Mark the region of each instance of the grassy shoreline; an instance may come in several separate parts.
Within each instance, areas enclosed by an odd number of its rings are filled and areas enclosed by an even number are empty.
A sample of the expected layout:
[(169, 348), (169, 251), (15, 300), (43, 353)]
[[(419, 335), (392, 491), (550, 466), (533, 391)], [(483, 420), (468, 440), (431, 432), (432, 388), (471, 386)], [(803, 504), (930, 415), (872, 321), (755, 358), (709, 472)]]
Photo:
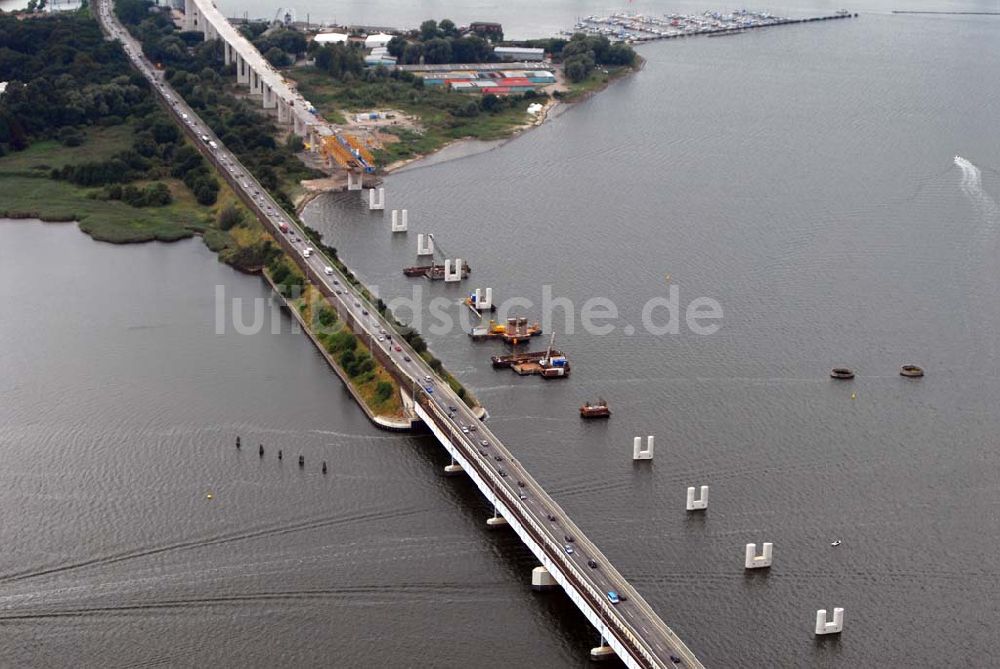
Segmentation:
[[(324, 117), (343, 124), (345, 115), (368, 111), (374, 108), (392, 108), (402, 112), (416, 122), (379, 128), (380, 134), (392, 136), (374, 154), (383, 174), (387, 174), (431, 156), (452, 145), (465, 141), (506, 142), (543, 123), (560, 105), (580, 102), (605, 89), (613, 82), (640, 71), (646, 61), (639, 56), (633, 66), (612, 66), (595, 68), (583, 82), (567, 84), (549, 94), (541, 94), (513, 100), (511, 106), (496, 113), (482, 113), (469, 118), (458, 118), (443, 112), (444, 100), (466, 95), (433, 89), (424, 89), (417, 94), (396, 83), (352, 81), (348, 84), (334, 79), (314, 67), (297, 67), (285, 69), (285, 74), (316, 107)], [(536, 102), (543, 104), (544, 110), (535, 118), (527, 114), (527, 106)]]

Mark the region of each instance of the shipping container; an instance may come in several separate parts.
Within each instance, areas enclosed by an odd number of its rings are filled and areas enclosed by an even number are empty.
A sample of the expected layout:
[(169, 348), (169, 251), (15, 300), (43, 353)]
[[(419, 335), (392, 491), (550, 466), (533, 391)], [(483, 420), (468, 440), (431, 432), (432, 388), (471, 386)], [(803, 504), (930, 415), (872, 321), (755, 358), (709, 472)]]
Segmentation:
[(483, 94), (506, 95), (510, 93), (510, 89), (505, 87), (493, 87), (489, 88), (485, 88), (481, 89)]
[(531, 83), (528, 78), (518, 77), (509, 77), (497, 82), (505, 86), (527, 86)]

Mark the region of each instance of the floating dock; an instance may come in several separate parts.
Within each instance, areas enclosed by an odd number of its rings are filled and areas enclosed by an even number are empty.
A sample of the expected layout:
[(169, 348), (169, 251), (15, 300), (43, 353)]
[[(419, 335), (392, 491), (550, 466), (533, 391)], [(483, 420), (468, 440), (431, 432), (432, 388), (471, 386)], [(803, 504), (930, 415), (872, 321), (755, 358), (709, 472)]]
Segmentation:
[(475, 341), (479, 341), (491, 339), (499, 339), (513, 345), (526, 342), (531, 338), (542, 334), (541, 326), (538, 322), (529, 324), (527, 318), (521, 317), (508, 318), (505, 324), (500, 324), (491, 319), (487, 326), (474, 328), (468, 335)]
[(602, 35), (614, 41), (635, 43), (702, 35), (715, 36), (740, 33), (751, 29), (782, 25), (788, 25), (857, 17), (857, 13), (840, 10), (833, 14), (806, 18), (794, 18), (774, 16), (767, 12), (741, 10), (727, 13), (707, 11), (701, 14), (665, 14), (656, 16), (625, 12), (617, 12), (604, 16), (588, 16), (577, 23), (572, 31), (564, 31), (565, 36), (580, 32), (590, 35)]

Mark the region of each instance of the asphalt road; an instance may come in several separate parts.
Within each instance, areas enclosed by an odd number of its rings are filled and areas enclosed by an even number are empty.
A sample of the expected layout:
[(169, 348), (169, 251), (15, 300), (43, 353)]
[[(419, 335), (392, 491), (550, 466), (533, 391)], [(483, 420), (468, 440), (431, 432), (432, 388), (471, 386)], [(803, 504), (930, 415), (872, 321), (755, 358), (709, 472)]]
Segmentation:
[[(533, 520), (547, 541), (538, 542), (553, 562), (563, 566), (567, 560), (572, 567), (573, 579), (590, 586), (603, 601), (591, 603), (616, 635), (625, 645), (640, 646), (654, 661), (637, 659), (652, 666), (699, 668), (703, 665), (535, 480), (524, 469), (507, 448), (476, 415), (381, 316), (320, 252), (305, 253), (312, 245), (297, 223), (283, 212), (267, 192), (164, 80), (162, 74), (143, 57), (140, 46), (112, 16), (110, 0), (97, 0), (94, 5), (108, 34), (121, 41), (132, 62), (147, 78), (181, 123), (186, 125), (227, 174), (231, 184), (255, 204), (276, 235), (281, 236), (281, 225), (289, 226), (284, 235), (298, 255), (297, 261), (311, 268), (338, 301), (338, 312), (351, 314), (362, 330), (354, 333), (367, 339), (371, 347), (380, 347), (395, 364), (394, 372), (402, 384), (417, 389), (418, 400), (490, 485), (503, 487), (521, 506), (510, 505), (514, 513)], [(607, 597), (611, 590), (623, 598), (616, 606)]]

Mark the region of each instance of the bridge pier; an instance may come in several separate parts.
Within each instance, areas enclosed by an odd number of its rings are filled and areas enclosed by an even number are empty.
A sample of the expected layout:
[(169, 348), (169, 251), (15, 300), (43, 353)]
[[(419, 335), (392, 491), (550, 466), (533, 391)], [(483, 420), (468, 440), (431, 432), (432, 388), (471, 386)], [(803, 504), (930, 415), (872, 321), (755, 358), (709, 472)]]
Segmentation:
[(654, 436), (650, 434), (647, 438), (647, 444), (645, 449), (642, 448), (642, 441), (641, 437), (635, 437), (633, 445), (633, 460), (652, 460), (654, 453)]
[(279, 97), (277, 99), (278, 123), (288, 124), (290, 120), (290, 109), (287, 103)]
[(452, 264), (452, 260), (446, 258), (444, 265), (444, 280), (446, 283), (451, 282), (458, 282), (462, 280), (463, 267), (462, 263), (462, 259), (459, 258), (454, 261), (454, 267)]
[(385, 191), (384, 187), (374, 188), (369, 189), (369, 210), (384, 210), (385, 206)]
[(465, 472), (461, 465), (455, 462), (454, 457), (452, 457), (450, 464), (444, 467), (445, 476), (452, 476)]
[(393, 209), (391, 215), (391, 232), (406, 232), (408, 228), (408, 220), (407, 209), (403, 209), (401, 215), (401, 222), (400, 219), (400, 211)]
[(264, 109), (272, 109), (277, 106), (276, 97), (273, 90), (265, 84), (262, 86), (263, 90), (263, 99), (262, 104)]
[(817, 610), (816, 615), (816, 619), (815, 634), (818, 636), (830, 634), (838, 634), (842, 632), (843, 626), (844, 609), (837, 606), (834, 610), (833, 617), (833, 621), (827, 621), (827, 610), (823, 609)]
[(232, 63), (232, 56), (231, 47), (228, 42), (224, 42), (223, 48), (224, 56), (224, 64), (227, 66)]
[(695, 499), (695, 487), (688, 487), (687, 490), (686, 511), (697, 511), (706, 510), (708, 505), (709, 485), (702, 485), (700, 488), (700, 499)]
[(748, 543), (745, 547), (745, 569), (750, 569), (769, 568), (772, 564), (773, 548), (773, 544), (769, 542), (763, 543), (762, 553), (759, 557), (756, 553), (756, 543)]
[(249, 85), (249, 68), (244, 58), (237, 51), (236, 56), (237, 85)]
[(354, 179), (354, 173), (350, 168), (347, 172), (348, 179), (347, 184), (347, 191), (362, 191), (363, 187), (363, 174), (358, 174), (356, 182)]
[(419, 233), (417, 240), (417, 256), (426, 256), (428, 255), (433, 256), (434, 252), (434, 239), (432, 234), (427, 234)]
[(185, 0), (184, 11), (185, 15), (184, 20), (184, 27), (185, 31), (194, 31), (200, 29), (199, 13), (195, 4), (194, 0)]
[(495, 506), (494, 508), (494, 516), (486, 521), (487, 526), (492, 529), (500, 528), (504, 527), (508, 525), (508, 521), (503, 517), (499, 515)]
[(475, 290), (474, 297), (474, 306), (478, 311), (491, 310), (493, 306), (492, 302), (493, 296), (492, 288), (488, 286), (485, 290), (478, 288)]
[(549, 571), (543, 566), (539, 566), (532, 569), (531, 584), (532, 590), (541, 591), (553, 589), (559, 587), (558, 582), (554, 579)]
[(609, 646), (603, 644), (603, 638), (602, 641), (602, 645), (592, 648), (590, 652), (590, 658), (592, 661), (599, 662), (607, 660), (616, 657), (614, 650)]
[(250, 70), (251, 84), (251, 95), (262, 95), (262, 81), (260, 75), (256, 71), (251, 68)]

